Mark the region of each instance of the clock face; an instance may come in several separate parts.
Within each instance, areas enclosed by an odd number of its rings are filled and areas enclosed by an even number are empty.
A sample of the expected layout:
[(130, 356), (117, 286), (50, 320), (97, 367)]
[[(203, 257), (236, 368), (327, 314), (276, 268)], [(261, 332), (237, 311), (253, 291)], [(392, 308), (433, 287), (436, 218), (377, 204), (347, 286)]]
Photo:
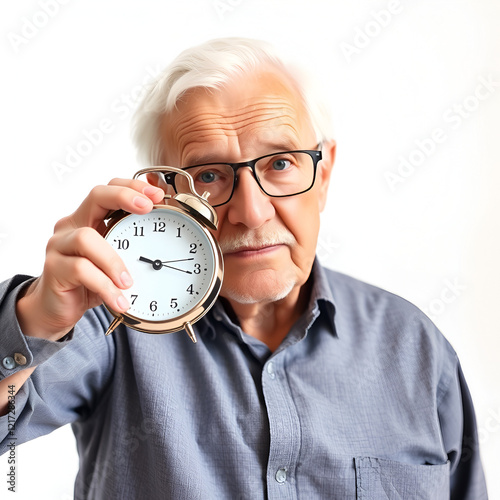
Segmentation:
[(123, 260), (134, 281), (133, 286), (123, 292), (131, 306), (126, 315), (149, 322), (164, 322), (183, 316), (199, 306), (211, 291), (216, 273), (216, 251), (207, 231), (190, 216), (171, 207), (167, 208), (158, 208), (145, 215), (130, 214), (114, 225), (105, 237)]

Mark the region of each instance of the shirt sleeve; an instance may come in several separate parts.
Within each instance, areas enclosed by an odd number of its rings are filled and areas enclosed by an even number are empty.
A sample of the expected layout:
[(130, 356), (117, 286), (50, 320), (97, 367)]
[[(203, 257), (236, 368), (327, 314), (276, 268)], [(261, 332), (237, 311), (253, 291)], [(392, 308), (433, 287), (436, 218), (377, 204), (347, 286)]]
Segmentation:
[[(99, 401), (111, 378), (114, 366), (115, 345), (113, 337), (104, 336), (109, 319), (102, 307), (87, 311), (71, 332), (57, 342), (24, 336), (17, 321), (15, 306), (18, 295), (31, 279), (26, 276), (17, 276), (0, 285), (0, 322), (2, 333), (0, 337), (0, 379), (5, 378), (14, 373), (30, 366), (37, 366), (31, 376), (18, 391), (13, 401), (13, 409), (10, 413), (10, 418), (15, 417), (15, 433), (16, 445), (46, 434), (59, 427), (85, 417)], [(6, 453), (11, 437), (8, 415), (0, 417), (0, 454)]]
[(476, 420), (472, 400), (459, 362), (457, 361), (456, 370), (450, 384), (439, 405), (438, 409), (444, 445), (450, 461), (450, 496), (452, 500), (484, 500), (488, 498), (487, 493), (485, 479), (479, 452), (479, 445)]
[(66, 342), (72, 338), (72, 331), (58, 342), (54, 342), (39, 338), (24, 336), (20, 328), (16, 315), (16, 304), (19, 294), (34, 280), (28, 276), (18, 275), (0, 285), (0, 323), (1, 327), (0, 346), (0, 379), (3, 379), (25, 368), (40, 365), (65, 346)]

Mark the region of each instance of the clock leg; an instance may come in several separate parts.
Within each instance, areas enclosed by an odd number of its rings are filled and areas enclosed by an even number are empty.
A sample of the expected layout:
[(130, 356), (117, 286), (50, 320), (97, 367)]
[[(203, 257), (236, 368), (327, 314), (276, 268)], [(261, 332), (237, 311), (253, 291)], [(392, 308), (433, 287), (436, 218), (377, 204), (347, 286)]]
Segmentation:
[(196, 336), (191, 324), (188, 322), (187, 321), (184, 325), (184, 327), (191, 340), (195, 343), (197, 342)]
[(120, 324), (121, 320), (120, 318), (115, 318), (111, 323), (107, 330), (105, 335), (107, 336), (113, 332), (116, 327)]

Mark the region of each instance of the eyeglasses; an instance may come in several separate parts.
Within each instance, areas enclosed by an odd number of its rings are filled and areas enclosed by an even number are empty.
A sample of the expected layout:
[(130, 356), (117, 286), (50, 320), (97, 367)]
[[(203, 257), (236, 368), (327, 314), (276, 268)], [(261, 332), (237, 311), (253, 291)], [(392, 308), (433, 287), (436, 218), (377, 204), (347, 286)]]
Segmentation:
[[(207, 200), (214, 208), (225, 204), (232, 198), (237, 182), (237, 171), (241, 168), (250, 168), (255, 179), (261, 190), (270, 197), (286, 197), (301, 194), (311, 189), (315, 181), (317, 165), (322, 158), (322, 151), (312, 150), (297, 150), (270, 154), (249, 161), (236, 163), (211, 163), (191, 166), (182, 168), (193, 177), (196, 191), (201, 194), (205, 192), (211, 193)], [(172, 172), (168, 172), (164, 174), (166, 182), (174, 188), (176, 192), (187, 190), (187, 181), (184, 176), (177, 175)]]

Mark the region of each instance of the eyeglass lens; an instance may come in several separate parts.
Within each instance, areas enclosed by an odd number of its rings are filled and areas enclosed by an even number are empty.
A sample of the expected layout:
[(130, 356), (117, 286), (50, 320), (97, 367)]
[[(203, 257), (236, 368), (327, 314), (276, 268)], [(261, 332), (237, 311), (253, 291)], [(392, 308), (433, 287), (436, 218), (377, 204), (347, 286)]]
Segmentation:
[[(285, 153), (279, 153), (262, 158), (255, 163), (255, 171), (258, 183), (263, 191), (270, 196), (288, 196), (300, 193), (310, 188), (314, 179), (314, 161), (308, 153), (301, 152)], [(207, 192), (211, 193), (208, 200), (211, 205), (219, 205), (228, 201), (231, 197), (233, 189), (235, 172), (231, 165), (225, 164), (213, 164), (190, 167), (185, 169), (193, 178), (196, 191), (200, 194)], [(180, 191), (185, 190), (187, 182), (183, 176), (176, 176), (176, 189)]]

